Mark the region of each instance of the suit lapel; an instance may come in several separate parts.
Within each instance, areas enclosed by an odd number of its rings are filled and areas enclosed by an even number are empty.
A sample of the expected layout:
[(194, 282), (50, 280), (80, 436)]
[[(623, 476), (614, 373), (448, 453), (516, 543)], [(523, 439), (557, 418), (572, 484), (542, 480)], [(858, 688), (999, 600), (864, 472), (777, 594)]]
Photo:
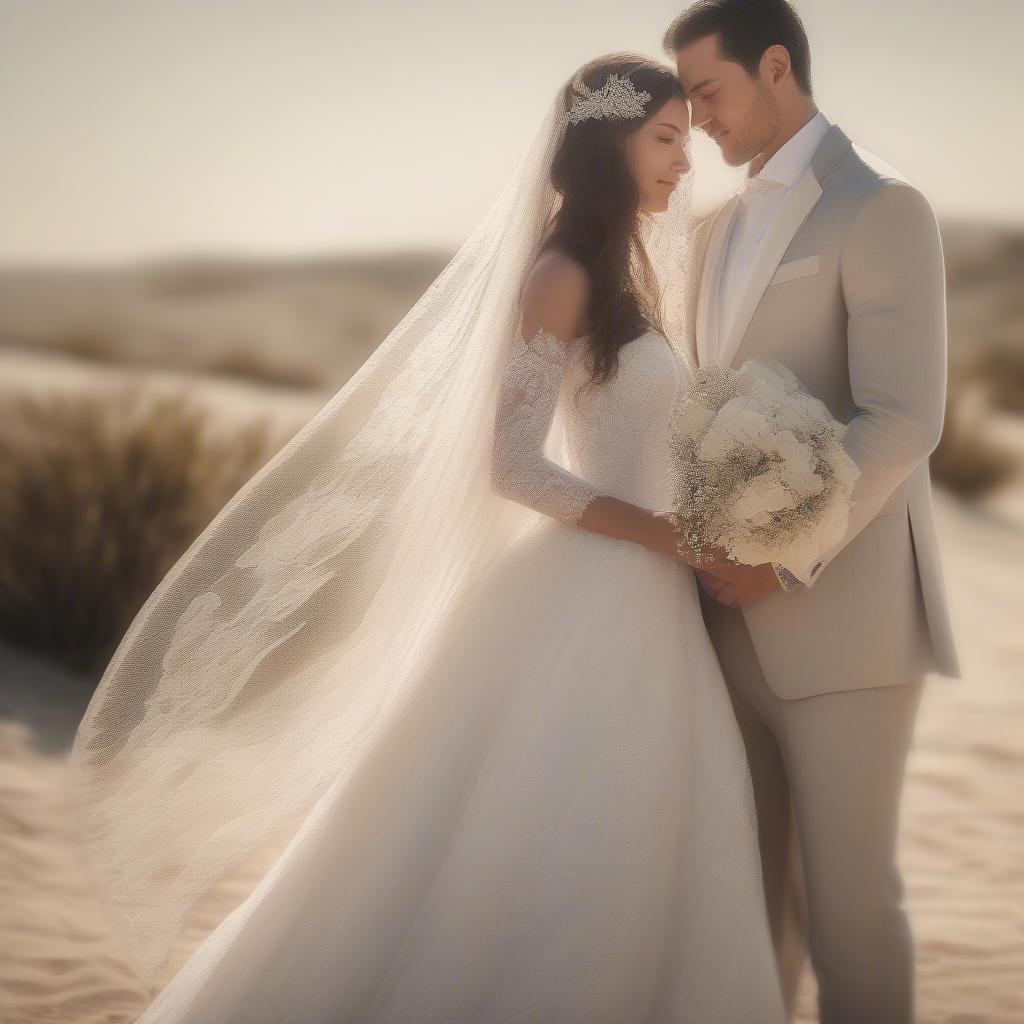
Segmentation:
[(740, 200), (734, 195), (720, 210), (714, 224), (703, 266), (695, 329), (697, 348), (701, 364), (708, 361), (710, 353), (720, 352), (718, 360), (722, 365), (734, 364), (742, 356), (751, 339), (747, 335), (747, 329), (770, 281), (796, 233), (823, 194), (822, 183), (835, 169), (853, 144), (837, 124), (832, 124), (817, 148), (808, 167), (786, 198), (763, 241), (739, 302), (729, 337), (717, 344), (719, 293), (727, 239)]
[(719, 360), (723, 366), (728, 366), (737, 358), (754, 312), (794, 235), (822, 194), (822, 189), (813, 172), (813, 167), (809, 164), (804, 173), (787, 195), (781, 207), (777, 212), (761, 244), (738, 303), (729, 336), (724, 340)]

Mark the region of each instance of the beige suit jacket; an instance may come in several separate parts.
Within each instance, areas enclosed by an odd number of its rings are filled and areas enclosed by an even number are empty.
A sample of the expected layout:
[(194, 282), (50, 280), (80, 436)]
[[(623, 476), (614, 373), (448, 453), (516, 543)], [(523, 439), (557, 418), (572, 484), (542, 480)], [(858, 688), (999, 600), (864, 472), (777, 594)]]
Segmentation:
[(729, 338), (717, 339), (717, 301), (726, 241), (739, 201), (734, 195), (696, 228), (695, 243), (702, 270), (695, 278), (687, 353), (696, 366), (699, 338), (712, 342), (700, 351), (720, 351), (722, 361), (738, 368), (746, 359), (780, 361), (842, 421), (851, 423), (844, 445), (861, 472), (845, 537), (824, 556), (818, 568), (789, 566), (807, 584), (788, 593), (778, 592), (743, 611), (768, 686), (782, 699), (915, 681), (923, 670), (959, 677), (933, 518), (928, 459), (942, 432), (946, 386), (946, 323), (944, 262), (937, 221), (924, 195), (890, 166), (858, 146), (834, 123), (775, 217), (752, 267)]

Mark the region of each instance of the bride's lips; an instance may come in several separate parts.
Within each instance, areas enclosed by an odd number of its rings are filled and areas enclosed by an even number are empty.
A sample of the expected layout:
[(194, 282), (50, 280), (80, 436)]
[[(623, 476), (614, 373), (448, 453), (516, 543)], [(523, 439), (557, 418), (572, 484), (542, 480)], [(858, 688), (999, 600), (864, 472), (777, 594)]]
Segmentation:
[(663, 179), (658, 179), (657, 181), (658, 183), (673, 189), (678, 185), (678, 181), (670, 181)]

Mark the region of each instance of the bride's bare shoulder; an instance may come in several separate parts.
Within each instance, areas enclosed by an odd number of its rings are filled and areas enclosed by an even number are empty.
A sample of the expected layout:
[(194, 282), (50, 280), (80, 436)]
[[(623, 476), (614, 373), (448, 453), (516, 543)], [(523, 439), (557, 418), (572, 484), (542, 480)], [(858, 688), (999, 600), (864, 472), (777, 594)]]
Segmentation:
[(542, 253), (532, 266), (524, 284), (521, 302), (524, 335), (529, 338), (542, 329), (566, 341), (576, 338), (584, 332), (591, 285), (590, 274), (580, 262), (560, 250), (551, 249)]
[(590, 274), (580, 261), (561, 250), (553, 247), (541, 253), (534, 262), (527, 277), (524, 293), (531, 288), (540, 289), (556, 286), (562, 288), (568, 287), (575, 293), (584, 292), (590, 288)]

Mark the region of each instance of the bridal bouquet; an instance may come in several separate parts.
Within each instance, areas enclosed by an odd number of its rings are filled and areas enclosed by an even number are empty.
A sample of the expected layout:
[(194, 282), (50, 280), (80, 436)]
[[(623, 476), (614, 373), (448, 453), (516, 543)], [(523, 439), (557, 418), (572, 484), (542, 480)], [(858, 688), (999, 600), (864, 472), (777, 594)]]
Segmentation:
[(770, 367), (748, 360), (739, 371), (713, 364), (701, 368), (673, 411), (670, 437), (672, 504), (670, 515), (682, 539), (698, 553), (721, 547), (734, 561), (751, 566), (774, 561), (790, 567), (808, 565), (843, 535), (851, 505), (850, 494), (860, 472), (840, 444), (848, 427), (833, 418), (824, 403), (806, 393), (795, 376), (779, 363)]

